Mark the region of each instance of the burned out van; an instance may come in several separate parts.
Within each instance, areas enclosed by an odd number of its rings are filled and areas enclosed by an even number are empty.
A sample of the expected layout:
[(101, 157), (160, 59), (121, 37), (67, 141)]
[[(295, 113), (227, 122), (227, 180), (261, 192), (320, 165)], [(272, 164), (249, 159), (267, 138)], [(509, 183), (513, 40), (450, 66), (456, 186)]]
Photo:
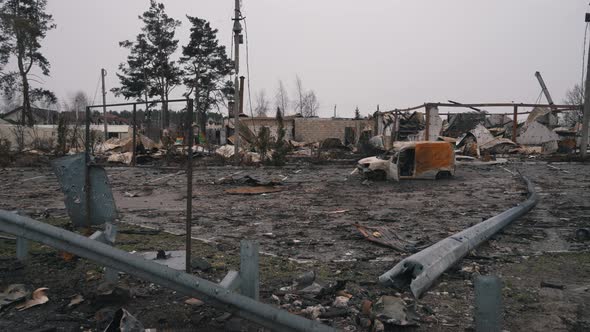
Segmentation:
[(401, 179), (428, 178), (441, 178), (454, 176), (455, 172), (455, 156), (452, 144), (444, 142), (416, 141), (414, 142), (395, 142), (393, 149), (382, 155), (374, 157), (365, 158), (359, 161), (357, 165), (357, 171), (361, 174), (371, 179), (383, 179), (399, 181)]

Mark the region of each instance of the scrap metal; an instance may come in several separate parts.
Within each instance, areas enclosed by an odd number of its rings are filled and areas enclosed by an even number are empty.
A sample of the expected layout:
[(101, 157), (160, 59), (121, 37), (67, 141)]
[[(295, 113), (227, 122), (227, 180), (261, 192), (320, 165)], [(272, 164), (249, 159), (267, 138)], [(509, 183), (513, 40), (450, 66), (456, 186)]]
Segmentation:
[[(86, 157), (84, 153), (63, 157), (52, 162), (53, 169), (59, 181), (61, 188), (65, 195), (65, 204), (67, 212), (74, 225), (80, 227), (91, 225), (101, 225), (107, 222), (114, 222), (117, 217), (117, 212), (114, 199), (105, 170), (101, 167), (96, 165), (86, 165)], [(85, 179), (85, 173), (88, 173), (88, 179)], [(87, 210), (91, 210), (90, 217)]]
[(382, 285), (405, 289), (409, 283), (411, 291), (418, 299), (447, 269), (454, 265), (474, 249), (515, 220), (529, 212), (538, 203), (538, 196), (529, 178), (523, 177), (528, 189), (528, 198), (522, 203), (491, 218), (440, 241), (433, 245), (415, 254), (404, 259), (387, 272), (379, 277), (379, 281)]

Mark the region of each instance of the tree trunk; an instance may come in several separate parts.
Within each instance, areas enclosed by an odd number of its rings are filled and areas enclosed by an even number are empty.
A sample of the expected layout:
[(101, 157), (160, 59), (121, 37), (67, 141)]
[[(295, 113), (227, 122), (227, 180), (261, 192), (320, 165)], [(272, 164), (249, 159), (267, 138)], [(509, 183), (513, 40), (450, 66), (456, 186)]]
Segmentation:
[(31, 106), (30, 101), (30, 95), (29, 93), (30, 87), (28, 83), (28, 80), (25, 73), (25, 75), (22, 75), (23, 83), (23, 107), (22, 122), (24, 126), (26, 116), (27, 121), (26, 125), (30, 127), (34, 127), (34, 120), (32, 114)]
[(162, 103), (162, 129), (164, 129), (169, 128), (170, 124), (169, 114), (168, 107), (167, 97), (165, 93), (161, 93)]
[[(199, 95), (198, 93), (198, 89), (195, 88), (195, 102), (196, 108), (197, 122), (199, 126), (199, 135), (197, 136), (199, 140), (199, 144), (200, 143), (201, 133), (205, 133), (206, 128), (203, 124), (202, 104), (200, 101)], [(191, 120), (191, 125), (192, 123), (192, 118)]]
[(30, 127), (33, 127), (34, 121), (32, 114), (30, 100), (30, 87), (28, 81), (27, 74), (25, 70), (23, 62), (24, 52), (24, 46), (22, 46), (22, 42), (19, 42), (19, 53), (17, 57), (19, 72), (22, 81), (23, 91), (23, 107), (21, 115), (21, 123), (24, 127), (25, 124)]
[(200, 116), (199, 121), (200, 126), (200, 130), (203, 134), (203, 137), (206, 137), (206, 127), (208, 119), (207, 115), (207, 111), (209, 107), (210, 103), (209, 104), (210, 95), (210, 91), (207, 91), (207, 97), (205, 103), (206, 104), (201, 107), (200, 113), (199, 111)]

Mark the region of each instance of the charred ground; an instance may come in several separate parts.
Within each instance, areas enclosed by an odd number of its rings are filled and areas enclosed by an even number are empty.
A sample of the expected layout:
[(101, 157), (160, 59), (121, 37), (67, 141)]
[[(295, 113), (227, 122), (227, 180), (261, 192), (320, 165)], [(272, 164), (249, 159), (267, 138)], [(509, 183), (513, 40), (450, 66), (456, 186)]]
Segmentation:
[[(459, 166), (455, 178), (435, 181), (369, 182), (350, 174), (352, 165), (289, 165), (285, 167), (264, 167), (202, 166), (195, 169), (193, 235), (193, 255), (199, 276), (218, 282), (230, 268), (237, 269), (239, 262), (239, 240), (245, 238), (259, 240), (261, 252), (261, 299), (296, 313), (313, 306), (331, 307), (339, 290), (352, 296), (345, 309), (327, 308), (320, 318), (328, 324), (347, 330), (369, 330), (360, 305), (365, 299), (374, 303), (383, 295), (398, 295), (417, 314), (418, 330), (456, 330), (473, 327), (473, 276), (478, 273), (499, 275), (503, 281), (505, 329), (509, 330), (538, 329), (584, 330), (588, 328), (590, 291), (586, 276), (590, 273), (588, 243), (575, 238), (576, 229), (588, 226), (590, 203), (584, 194), (590, 183), (587, 164), (514, 161), (504, 165), (482, 166)], [(206, 305), (193, 307), (184, 303), (187, 298), (161, 287), (122, 275), (120, 295), (104, 298), (99, 289), (101, 268), (83, 259), (66, 262), (51, 247), (33, 245), (31, 263), (24, 267), (14, 260), (14, 241), (0, 239), (2, 287), (20, 282), (31, 288), (48, 287), (50, 301), (46, 304), (20, 312), (11, 307), (0, 311), (0, 330), (31, 330), (53, 326), (58, 330), (101, 329), (115, 309), (123, 306), (149, 328), (220, 330), (232, 327), (232, 319)], [(541, 197), (538, 206), (467, 257), (456, 267), (446, 273), (422, 299), (414, 300), (408, 291), (383, 288), (376, 283), (377, 277), (411, 253), (397, 251), (365, 240), (353, 225), (388, 227), (402, 238), (415, 243), (417, 247), (426, 246), (512, 207), (524, 199), (525, 187), (515, 174), (517, 170), (530, 177)], [(185, 177), (183, 171), (159, 169), (112, 167), (107, 170), (120, 213), (121, 230), (116, 247), (129, 251), (182, 250), (184, 237)], [(2, 187), (0, 209), (21, 211), (39, 220), (65, 227), (69, 224), (56, 178), (49, 168), (8, 168), (0, 171)], [(227, 194), (225, 190), (243, 186), (244, 175), (263, 181), (278, 181), (281, 192), (248, 196)], [(292, 284), (297, 275), (313, 270), (326, 290), (318, 295), (290, 294), (298, 292), (281, 289)], [(70, 298), (81, 293), (86, 300), (79, 307), (67, 308)], [(565, 289), (541, 287), (541, 282), (560, 285)]]

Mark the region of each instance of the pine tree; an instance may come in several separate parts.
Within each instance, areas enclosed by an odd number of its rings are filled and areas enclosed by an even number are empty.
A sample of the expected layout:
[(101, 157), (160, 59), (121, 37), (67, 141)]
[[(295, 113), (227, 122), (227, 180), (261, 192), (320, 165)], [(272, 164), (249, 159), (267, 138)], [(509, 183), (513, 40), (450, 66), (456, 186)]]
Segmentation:
[[(148, 78), (148, 73), (150, 69), (150, 63), (148, 51), (148, 42), (144, 34), (139, 34), (136, 38), (136, 42), (124, 41), (119, 43), (120, 46), (129, 49), (130, 53), (127, 57), (127, 62), (119, 64), (119, 71), (121, 72), (116, 74), (119, 79), (121, 86), (110, 90), (117, 96), (122, 96), (126, 99), (132, 99), (138, 101), (144, 101), (146, 104), (146, 112), (148, 109), (150, 92), (151, 94), (150, 82)], [(146, 115), (149, 124), (151, 117), (148, 111)]]
[(283, 117), (283, 113), (279, 107), (277, 107), (276, 116), (277, 121), (278, 125), (277, 135), (277, 139), (275, 143), (274, 150), (272, 157), (273, 164), (277, 166), (283, 166), (286, 162), (286, 157), (290, 150), (290, 145), (285, 141), (286, 131), (284, 125)]
[(50, 75), (50, 63), (41, 52), (41, 41), (45, 38), (48, 31), (55, 28), (52, 15), (46, 13), (47, 0), (0, 0), (0, 70), (13, 56), (16, 60), (18, 71), (0, 74), (0, 83), (5, 94), (11, 96), (18, 92), (22, 92), (23, 108), (21, 122), (30, 126), (34, 125), (31, 108), (31, 102), (44, 99), (54, 103), (58, 100), (51, 91), (40, 88), (31, 87), (31, 70), (36, 66), (45, 77)]
[(169, 93), (181, 82), (182, 72), (172, 57), (178, 46), (178, 40), (174, 39), (176, 30), (181, 23), (166, 14), (164, 5), (154, 0), (150, 0), (150, 8), (138, 18), (143, 21), (142, 33), (137, 36), (135, 42), (124, 41), (119, 44), (131, 51), (126, 63), (121, 64), (119, 68), (121, 72), (118, 76), (122, 87), (112, 90), (127, 98), (140, 98), (142, 93), (148, 97), (159, 96), (162, 101), (163, 127), (168, 127), (170, 118), (168, 108)]
[(203, 19), (196, 17), (186, 16), (191, 24), (190, 35), (190, 39), (187, 45), (183, 47), (183, 55), (180, 60), (184, 67), (184, 84), (188, 87), (187, 96), (194, 98), (201, 132), (205, 132), (207, 120), (207, 112), (221, 100), (227, 97), (228, 94), (233, 94), (233, 87), (227, 78), (233, 72), (233, 63), (228, 57), (224, 46), (220, 45), (217, 36), (218, 30), (211, 27), (209, 22)]

